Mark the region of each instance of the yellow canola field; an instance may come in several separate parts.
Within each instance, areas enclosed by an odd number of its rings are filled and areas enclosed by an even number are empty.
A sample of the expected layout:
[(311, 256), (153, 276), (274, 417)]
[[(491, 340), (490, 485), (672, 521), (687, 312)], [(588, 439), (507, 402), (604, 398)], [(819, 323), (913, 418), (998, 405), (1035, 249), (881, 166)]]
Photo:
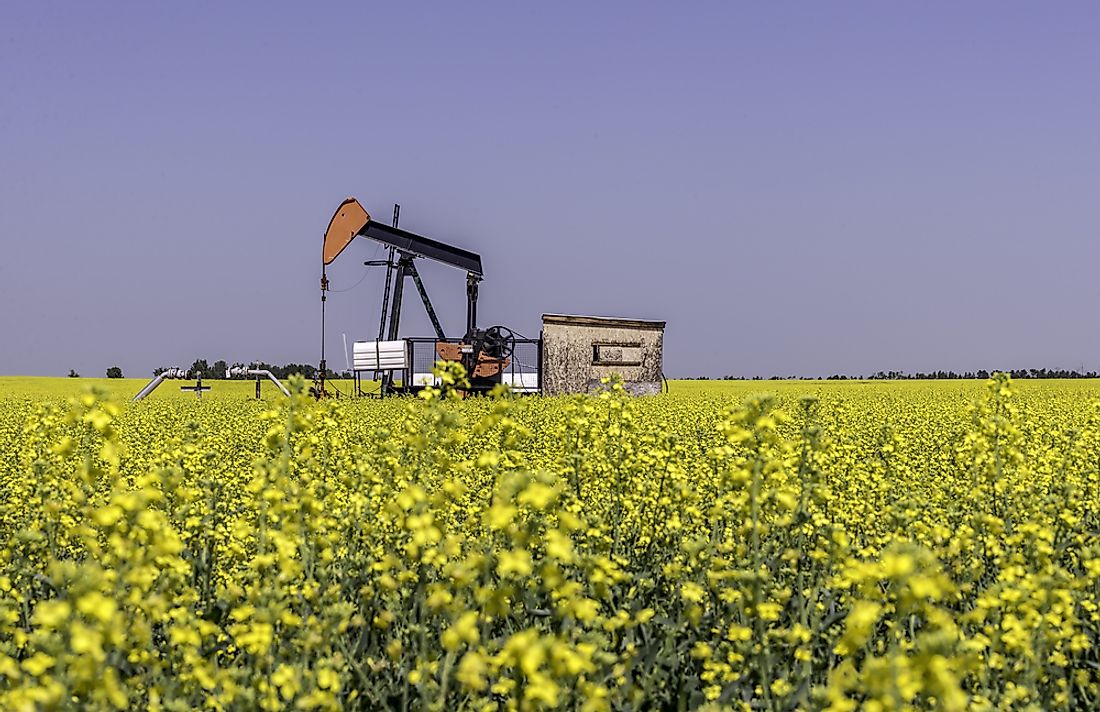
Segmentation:
[[(1096, 382), (1022, 382), (998, 377), (988, 383), (674, 383), (670, 394), (635, 401), (614, 386), (594, 397), (457, 400), (447, 388), (416, 399), (311, 401), (297, 381), (293, 399), (249, 400), (252, 384), (227, 384), (199, 402), (170, 383), (141, 404), (125, 402), (143, 384), (123, 381), (110, 395), (62, 396), (66, 384), (7, 380), (0, 411), (0, 691), (1, 709), (688, 709), (1096, 709), (1100, 702), (1100, 405)], [(462, 382), (451, 366), (443, 382)]]

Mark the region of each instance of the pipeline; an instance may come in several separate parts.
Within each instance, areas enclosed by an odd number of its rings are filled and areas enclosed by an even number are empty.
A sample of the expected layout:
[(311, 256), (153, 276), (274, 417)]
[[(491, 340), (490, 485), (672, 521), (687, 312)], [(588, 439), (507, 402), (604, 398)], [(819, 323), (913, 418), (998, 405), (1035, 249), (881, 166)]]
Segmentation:
[(183, 379), (188, 377), (188, 372), (180, 368), (170, 368), (158, 375), (145, 386), (132, 400), (132, 402), (137, 402), (145, 398), (157, 388), (163, 380), (176, 378)]
[(238, 368), (231, 368), (226, 370), (226, 378), (238, 377), (243, 375), (260, 376), (266, 377), (276, 385), (285, 396), (290, 397), (290, 392), (269, 370), (249, 369), (237, 367)]

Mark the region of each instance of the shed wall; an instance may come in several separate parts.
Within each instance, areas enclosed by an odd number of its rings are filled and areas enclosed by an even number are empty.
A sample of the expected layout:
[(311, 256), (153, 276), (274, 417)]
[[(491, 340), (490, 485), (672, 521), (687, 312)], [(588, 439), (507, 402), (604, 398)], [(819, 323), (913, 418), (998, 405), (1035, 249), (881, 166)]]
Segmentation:
[(576, 322), (570, 322), (571, 317), (545, 315), (543, 326), (543, 392), (548, 395), (592, 392), (599, 389), (602, 379), (616, 373), (623, 378), (626, 389), (636, 395), (657, 394), (662, 389), (663, 322), (645, 322), (587, 317), (575, 317)]

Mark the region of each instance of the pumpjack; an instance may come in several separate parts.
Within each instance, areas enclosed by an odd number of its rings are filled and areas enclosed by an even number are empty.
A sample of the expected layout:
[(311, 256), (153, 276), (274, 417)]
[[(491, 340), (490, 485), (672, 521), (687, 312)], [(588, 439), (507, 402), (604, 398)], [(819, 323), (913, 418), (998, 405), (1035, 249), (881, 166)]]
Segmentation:
[[(497, 325), (482, 329), (477, 326), (478, 288), (484, 274), (479, 254), (398, 228), (400, 205), (395, 205), (391, 226), (375, 220), (353, 196), (342, 202), (335, 212), (324, 235), (321, 284), (322, 322), (322, 338), (319, 385), (314, 388), (319, 397), (325, 395), (324, 307), (329, 289), (326, 269), (356, 237), (364, 237), (388, 247), (388, 257), (384, 260), (366, 261), (365, 266), (386, 267), (386, 277), (379, 324), (377, 344), (396, 341), (398, 337), (405, 281), (412, 279), (436, 334), (435, 356), (438, 360), (459, 361), (465, 367), (473, 392), (485, 392), (501, 382), (501, 375), (509, 365), (516, 345), (516, 333), (506, 327)], [(416, 261), (422, 257), (466, 271), (466, 329), (460, 340), (448, 339), (440, 322), (416, 266)], [(413, 390), (418, 386), (408, 382), (408, 377), (399, 387), (395, 382), (392, 369), (382, 372), (381, 394)]]

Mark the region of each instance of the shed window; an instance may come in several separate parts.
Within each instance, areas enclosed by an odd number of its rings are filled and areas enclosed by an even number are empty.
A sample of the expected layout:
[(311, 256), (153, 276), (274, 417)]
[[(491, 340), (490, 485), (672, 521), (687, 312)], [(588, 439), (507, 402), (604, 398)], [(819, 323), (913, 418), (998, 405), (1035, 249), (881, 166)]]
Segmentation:
[(592, 361), (593, 365), (622, 366), (636, 366), (641, 365), (642, 355), (641, 342), (610, 343), (603, 342), (593, 344), (593, 356)]

